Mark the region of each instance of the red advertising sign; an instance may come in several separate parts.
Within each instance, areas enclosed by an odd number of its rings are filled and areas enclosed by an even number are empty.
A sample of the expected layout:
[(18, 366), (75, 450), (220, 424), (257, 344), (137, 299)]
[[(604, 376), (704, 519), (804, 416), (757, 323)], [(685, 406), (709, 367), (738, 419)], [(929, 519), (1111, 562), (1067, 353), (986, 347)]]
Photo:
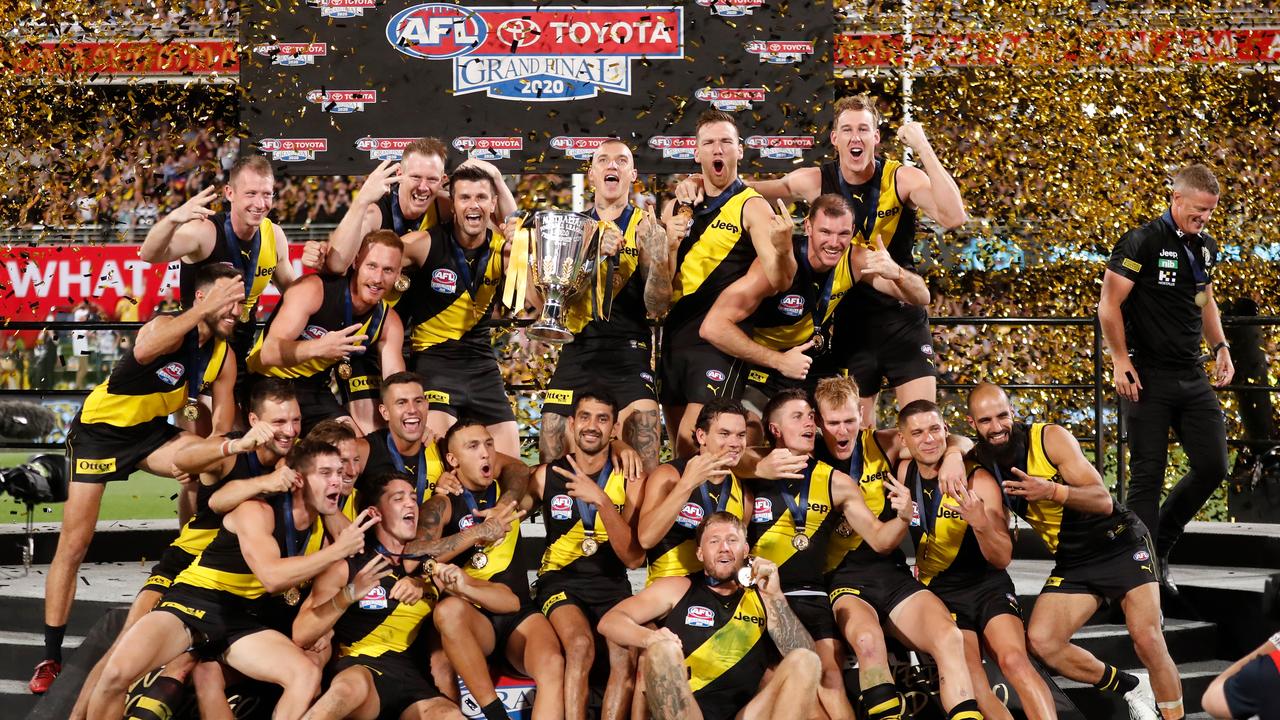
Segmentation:
[(171, 42), (138, 41), (64, 42), (50, 41), (24, 46), (23, 51), (6, 58), (11, 72), (85, 75), (207, 75), (211, 74), (236, 75), (240, 68), (236, 42), (232, 40), (175, 40)]

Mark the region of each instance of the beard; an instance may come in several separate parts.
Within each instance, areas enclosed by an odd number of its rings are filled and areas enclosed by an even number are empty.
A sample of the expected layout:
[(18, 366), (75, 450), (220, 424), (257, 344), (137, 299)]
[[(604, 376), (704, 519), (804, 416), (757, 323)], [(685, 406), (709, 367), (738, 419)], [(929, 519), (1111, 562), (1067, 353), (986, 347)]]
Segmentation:
[(977, 443), (978, 455), (983, 464), (994, 465), (1006, 470), (1020, 463), (1026, 455), (1028, 437), (1026, 427), (1015, 423), (1010, 430), (1008, 441), (1000, 445), (993, 445), (982, 439)]

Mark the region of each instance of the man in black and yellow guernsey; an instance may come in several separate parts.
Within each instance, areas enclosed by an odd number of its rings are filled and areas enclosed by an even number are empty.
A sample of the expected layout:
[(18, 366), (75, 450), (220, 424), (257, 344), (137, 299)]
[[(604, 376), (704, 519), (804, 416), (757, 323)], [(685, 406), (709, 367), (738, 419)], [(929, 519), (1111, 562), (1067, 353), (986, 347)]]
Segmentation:
[[(827, 577), (827, 588), (838, 628), (858, 659), (861, 706), (869, 720), (897, 717), (905, 711), (890, 672), (882, 625), (886, 620), (910, 628), (925, 622), (946, 628), (946, 608), (916, 580), (899, 545), (885, 552), (867, 545), (862, 535), (845, 523), (837, 527), (827, 546), (824, 567)], [(893, 467), (889, 459), (900, 457), (903, 446), (898, 428), (863, 427), (857, 382), (846, 375), (819, 380), (814, 395), (823, 440), (814, 447), (816, 457), (856, 478), (866, 506), (883, 522), (897, 515), (889, 500)], [(946, 658), (938, 667), (949, 675), (964, 674), (963, 685), (970, 686), (961, 655), (962, 639), (957, 630), (930, 637), (918, 632), (910, 638)], [(957, 435), (950, 435), (939, 473), (944, 483), (965, 481), (964, 453), (972, 447), (972, 441)], [(945, 702), (960, 701), (949, 695)]]
[(120, 641), (91, 696), (88, 717), (118, 720), (123, 716), (126, 689), (144, 673), (192, 649), (202, 659), (217, 658), (248, 677), (283, 687), (283, 693), (275, 709), (276, 718), (300, 718), (319, 691), (320, 669), (290, 638), (266, 626), (258, 610), (267, 594), (279, 594), (292, 605), (300, 600), (299, 588), (334, 563), (363, 550), (366, 530), (379, 519), (375, 510), (367, 510), (328, 546), (309, 552), (320, 515), (336, 514), (341, 482), (341, 461), (334, 447), (305, 439), (291, 449), (285, 464), (302, 475), (303, 482), (276, 504), (257, 498), (243, 502), (223, 518), (220, 529), (196, 561), (180, 574), (156, 610), (141, 618)]
[[(924, 169), (876, 155), (882, 119), (874, 98), (861, 95), (839, 99), (835, 104), (830, 138), (838, 159), (818, 166), (796, 169), (780, 179), (752, 182), (752, 187), (768, 200), (813, 202), (820, 194), (840, 193), (854, 209), (857, 220), (853, 244), (872, 249), (878, 237), (898, 265), (913, 270), (917, 212), (922, 212), (946, 229), (956, 229), (968, 220), (958, 186), (942, 165), (918, 122), (904, 122), (897, 132), (897, 139), (914, 152)], [(899, 408), (915, 399), (936, 400), (936, 371), (933, 365), (932, 339), (925, 309), (901, 302), (869, 285), (858, 285), (836, 314), (833, 351), (824, 362), (823, 375), (846, 369), (856, 379), (863, 394), (863, 414), (869, 416), (878, 392), (885, 387), (894, 388)]]
[(913, 494), (916, 510), (910, 529), (916, 544), (916, 571), (918, 579), (947, 606), (964, 639), (965, 655), (980, 709), (987, 719), (1013, 720), (1008, 708), (993, 692), (980, 659), (985, 647), (1016, 692), (1028, 720), (1057, 719), (1054, 701), (1045, 680), (1028, 658), (1024, 626), (1012, 579), (1005, 570), (1012, 559), (1012, 545), (1002, 493), (993, 476), (974, 461), (966, 462), (967, 479), (956, 496), (943, 492), (939, 478), (947, 441), (947, 428), (937, 404), (917, 399), (899, 411), (899, 432), (911, 459), (897, 462), (896, 476)]
[[(244, 362), (255, 339), (257, 326), (255, 314), (260, 296), (270, 282), (283, 291), (297, 279), (297, 274), (289, 259), (289, 246), (282, 228), (269, 218), (274, 198), (274, 174), (268, 159), (259, 155), (249, 155), (238, 159), (229, 171), (224, 193), (226, 211), (215, 213), (207, 207), (216, 197), (216, 189), (210, 185), (157, 222), (149, 230), (139, 251), (144, 262), (167, 264), (180, 259), (180, 297), (184, 308), (191, 308), (195, 301), (195, 276), (199, 268), (208, 264), (229, 263), (237, 270), (244, 286), (243, 307), (231, 342), (237, 365), (240, 389), (249, 376)], [(189, 427), (202, 435), (209, 435), (208, 414), (202, 413)], [(228, 431), (232, 425), (216, 423), (212, 426), (219, 432)], [(247, 395), (237, 394), (237, 402), (247, 404)], [(235, 417), (232, 412), (225, 420), (230, 421)]]
[(754, 260), (759, 257), (765, 276), (777, 292), (786, 289), (795, 273), (795, 261), (791, 247), (794, 225), (786, 209), (779, 203), (780, 215), (738, 177), (738, 164), (744, 152), (734, 116), (721, 111), (708, 110), (697, 121), (695, 157), (706, 180), (696, 196), (682, 197), (664, 209), (663, 220), (671, 237), (679, 240), (675, 259), (671, 306), (664, 324), (660, 374), (660, 400), (664, 407), (669, 438), (674, 438), (677, 457), (691, 457), (693, 428), (700, 406), (720, 395), (727, 377), (727, 358), (699, 336), (700, 325), (718, 295), (746, 273)]
[(375, 430), (359, 440), (357, 444), (363, 463), (362, 475), (370, 478), (390, 472), (402, 472), (414, 478), (415, 490), (420, 504), (430, 498), (444, 469), (438, 446), (427, 425), (428, 402), (425, 397), (425, 381), (415, 373), (407, 370), (387, 376), (381, 384), (379, 411), (387, 426)]
[[(912, 508), (909, 492), (890, 475), (884, 479), (890, 511), (874, 516), (852, 476), (812, 457), (816, 433), (814, 411), (804, 390), (793, 388), (780, 391), (765, 408), (765, 433), (773, 446), (807, 458), (799, 479), (753, 483), (754, 502), (748, 530), (754, 555), (774, 561), (782, 572), (782, 587), (793, 610), (814, 638), (822, 665), (822, 680), (818, 696), (829, 718), (853, 718), (853, 712), (843, 683), (843, 651), (823, 572), (832, 535), (842, 523), (859, 536), (870, 553), (888, 555), (905, 539)], [(949, 710), (948, 718), (980, 719), (960, 651), (955, 656), (962, 678), (949, 674), (943, 703)], [(934, 598), (943, 621), (951, 623), (944, 606)], [(953, 625), (956, 652), (962, 650), (961, 638)]]
[(414, 233), (406, 238), (406, 272), (411, 286), (396, 307), (410, 329), (411, 368), (428, 381), (427, 393), (431, 406), (427, 422), (435, 437), (440, 437), (463, 414), (486, 423), (500, 451), (514, 457), (520, 454), (518, 429), (492, 345), (493, 318), (510, 253), (510, 243), (500, 232), (490, 229), (490, 220), (497, 206), (498, 184), (490, 174), (472, 165), (462, 165), (449, 176), (453, 209), (452, 222), (435, 226), (429, 233)]
[(824, 194), (813, 201), (804, 223), (804, 234), (792, 243), (797, 269), (789, 287), (779, 294), (773, 289), (759, 260), (717, 299), (701, 325), (701, 337), (735, 360), (727, 373), (725, 396), (739, 398), (757, 415), (772, 396), (785, 387), (812, 386), (816, 379), (810, 373), (812, 358), (829, 348), (832, 316), (856, 283), (869, 283), (880, 292), (913, 305), (928, 305), (930, 292), (921, 277), (899, 266), (876, 237), (875, 250), (849, 246), (854, 233), (854, 215), (847, 202), (837, 194)]
[[(1027, 628), (1031, 651), (1057, 673), (1075, 681), (1092, 684), (1102, 691), (1122, 694), (1134, 719), (1183, 718), (1181, 680), (1164, 642), (1155, 559), (1149, 533), (1137, 516), (1112, 498), (1096, 468), (1085, 457), (1072, 433), (1056, 423), (1017, 423), (1005, 392), (998, 385), (983, 383), (973, 390), (969, 399), (969, 419), (979, 438), (975, 451), (977, 459), (997, 477), (1010, 508), (1029, 523), (1054, 556), (1055, 565), (1036, 602)], [(1128, 673), (1102, 661), (1070, 639), (1104, 601), (1120, 604), (1137, 654), (1151, 676)]]
[[(440, 539), (431, 555), (439, 561), (454, 562), (472, 577), (508, 586), (520, 602), (513, 611), (485, 609), (460, 598), (446, 598), (439, 602), (433, 619), (450, 667), (464, 682), (486, 720), (505, 720), (507, 713), (494, 688), (489, 661), (533, 679), (536, 686), (532, 715), (537, 720), (564, 716), (564, 659), (560, 643), (550, 623), (530, 600), (526, 540), (519, 531), (523, 512), (514, 512), (514, 504), (509, 503), (496, 470), (497, 455), (490, 432), (478, 421), (463, 419), (451, 427), (444, 438), (449, 466), (462, 484), (462, 493), (452, 496), (435, 495), (423, 508), (428, 537)], [(505, 518), (506, 532), (495, 540), (468, 538), (470, 529), (493, 524), (493, 533), (483, 532), (487, 537), (495, 537)], [(438, 679), (440, 686), (456, 690), (457, 682), (451, 677)]]
[(382, 371), (388, 374), (403, 370), (403, 330), (399, 316), (391, 310), (384, 296), (399, 276), (404, 245), (393, 232), (377, 230), (365, 237), (355, 265), (346, 275), (308, 275), (287, 290), (259, 336), (247, 360), (249, 369), (258, 376), (284, 378), (293, 383), (302, 412), (304, 434), (322, 420), (348, 417), (348, 412), (335, 398), (329, 386), (335, 368), (339, 377), (351, 377), (351, 355), (375, 351), (380, 356)]
[[(609, 444), (616, 422), (616, 404), (599, 390), (577, 392), (569, 428), (574, 440), (574, 450), (564, 457), (536, 468), (530, 487), (531, 498), (539, 503), (546, 528), (546, 544), (536, 584), (535, 604), (550, 621), (565, 651), (565, 707), (568, 720), (585, 719), (588, 699), (588, 675), (596, 656), (596, 626), (603, 614), (632, 593), (626, 570), (642, 566), (645, 555), (637, 539), (636, 525), (644, 490), (640, 480), (631, 480), (611, 461)], [(635, 660), (630, 650), (607, 641), (609, 674), (601, 709), (601, 718), (622, 718), (629, 709), (635, 681)]]
[(744, 519), (747, 500), (742, 483), (732, 472), (745, 452), (747, 443), (747, 412), (737, 401), (718, 399), (702, 406), (694, 430), (698, 454), (688, 459), (677, 459), (661, 466), (646, 479), (646, 491), (640, 513), (638, 536), (641, 546), (645, 548), (648, 562), (647, 585), (662, 577), (684, 577), (698, 570), (696, 532), (703, 519), (717, 512), (726, 512), (740, 519)]
[(239, 317), (237, 305), (243, 300), (243, 287), (233, 267), (219, 264), (206, 266), (198, 273), (196, 301), (185, 313), (155, 317), (140, 329), (135, 340), (106, 381), (94, 388), (69, 426), (66, 445), (71, 476), (61, 533), (45, 586), (45, 657), (37, 666), (29, 687), (36, 694), (44, 694), (62, 669), (61, 644), (76, 591), (78, 570), (95, 532), (102, 497), (108, 482), (127, 480), (134, 471), (142, 469), (167, 478), (175, 475), (174, 457), (204, 438), (170, 424), (167, 416), (191, 405), (206, 386), (212, 387), (216, 406), (234, 413), (235, 362), (226, 362), (228, 343)]
[[(380, 520), (370, 531), (362, 553), (334, 563), (317, 578), (293, 625), (293, 642), (308, 647), (332, 630), (336, 658), (330, 687), (306, 713), (311, 720), (398, 718), (463, 718), (456, 704), (444, 698), (423, 669), (412, 649), (422, 632), (430, 629), (430, 616), (445, 592), (486, 607), (503, 608), (517, 604), (517, 599), (502, 585), (468, 577), (457, 566), (416, 558), (406, 552), (406, 545), (416, 534), (419, 508), (410, 476), (395, 472), (360, 479), (358, 496), (361, 506), (374, 508)], [(395, 586), (404, 578), (422, 574), (432, 582), (421, 600), (399, 600)]]
[(622, 140), (609, 139), (596, 148), (587, 176), (595, 200), (590, 215), (603, 223), (600, 233), (601, 253), (609, 258), (597, 271), (594, 285), (576, 296), (566, 309), (566, 325), (575, 338), (563, 347), (545, 394), (539, 437), (540, 459), (545, 463), (565, 455), (570, 445), (565, 425), (572, 412), (574, 393), (595, 385), (608, 385), (621, 408), (619, 416), (623, 440), (641, 455), (648, 473), (657, 467), (662, 437), (652, 364), (652, 333), (647, 319), (664, 315), (670, 302), (672, 280), (668, 262), (668, 237), (650, 210), (645, 213), (629, 201), (637, 175), (631, 150)]
[[(686, 576), (662, 578), (617, 606), (600, 621), (600, 633), (621, 646), (641, 649), (647, 708), (654, 720), (799, 720), (810, 717), (816, 703), (820, 669), (812, 639), (787, 602), (777, 566), (763, 557), (748, 561), (747, 534), (741, 519), (722, 510), (709, 515), (696, 527), (697, 570)], [(761, 682), (775, 653), (780, 659), (766, 683)]]

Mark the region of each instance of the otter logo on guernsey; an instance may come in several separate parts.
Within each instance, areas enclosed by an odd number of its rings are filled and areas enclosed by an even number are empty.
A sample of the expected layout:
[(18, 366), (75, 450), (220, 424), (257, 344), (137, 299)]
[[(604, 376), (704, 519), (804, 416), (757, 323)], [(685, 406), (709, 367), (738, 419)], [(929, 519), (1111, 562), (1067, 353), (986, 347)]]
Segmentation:
[(323, 111), (333, 113), (340, 113), (363, 112), (366, 104), (372, 104), (377, 102), (377, 92), (373, 90), (312, 90), (307, 93), (306, 98), (308, 102), (319, 103)]
[(695, 99), (707, 102), (717, 109), (728, 112), (733, 112), (752, 109), (755, 102), (765, 102), (767, 94), (767, 89), (761, 87), (755, 88), (719, 88), (705, 87), (695, 91)]
[(754, 10), (761, 8), (766, 4), (766, 0), (696, 0), (697, 4), (710, 9), (712, 14), (727, 17), (735, 17), (753, 14)]
[(340, 18), (363, 17), (365, 10), (376, 9), (379, 0), (307, 0), (307, 5), (311, 7), (321, 9), (321, 17)]
[(392, 160), (397, 161), (402, 159), (403, 151), (416, 138), (378, 138), (366, 136), (356, 141), (354, 145), (357, 150), (369, 153), (370, 159), (375, 160)]
[(313, 43), (292, 43), (262, 44), (254, 46), (253, 53), (270, 58), (272, 65), (295, 67), (314, 64), (317, 57), (327, 56), (328, 44), (321, 42)]
[(587, 137), (557, 136), (550, 140), (551, 147), (565, 152), (566, 156), (579, 160), (590, 160), (598, 147), (611, 138), (605, 137)]
[(687, 160), (693, 160), (696, 146), (696, 136), (656, 136), (648, 139), (648, 147), (662, 151), (664, 158)]
[(523, 151), (523, 137), (460, 137), (454, 139), (452, 145), (456, 149), (467, 154), (470, 159), (489, 160), (510, 159), (512, 151)]
[(452, 60), (454, 95), (483, 92), (490, 98), (523, 102), (536, 101), (558, 102), (596, 97), (601, 91), (631, 95), (633, 60), (678, 60), (684, 58), (684, 32), (683, 9), (675, 6), (587, 6), (543, 7), (538, 5), (465, 7), (449, 3), (428, 3), (411, 6), (392, 17), (387, 26), (386, 39), (400, 52), (424, 60)]
[(301, 162), (315, 159), (316, 153), (327, 151), (327, 139), (321, 138), (308, 138), (306, 139), (264, 139), (258, 143), (262, 152), (271, 154), (273, 160), (288, 162)]
[(810, 136), (751, 136), (746, 139), (747, 147), (759, 150), (761, 158), (772, 159), (793, 159), (802, 158), (805, 151), (814, 148), (814, 138)]
[(806, 55), (812, 55), (815, 51), (813, 41), (771, 41), (753, 40), (744, 45), (747, 52), (759, 56), (760, 61), (776, 64), (795, 64), (803, 61)]

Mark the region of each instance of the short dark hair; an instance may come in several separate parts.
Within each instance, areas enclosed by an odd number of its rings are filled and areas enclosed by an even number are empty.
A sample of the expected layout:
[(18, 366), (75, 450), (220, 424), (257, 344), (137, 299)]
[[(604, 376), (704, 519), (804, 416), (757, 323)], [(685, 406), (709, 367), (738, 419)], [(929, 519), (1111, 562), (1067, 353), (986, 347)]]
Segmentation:
[(372, 475), (366, 474), (361, 476), (357, 482), (356, 493), (357, 508), (361, 511), (376, 506), (384, 494), (388, 485), (395, 480), (403, 480), (411, 486), (415, 486), (416, 479), (402, 472), (392, 470)]
[(449, 184), (451, 189), (456, 187), (456, 183), (460, 181), (481, 182), (486, 182), (490, 184), (492, 192), (496, 198), (497, 192), (497, 183), (490, 174), (480, 168), (473, 165), (461, 165), (452, 172), (449, 177)]
[(242, 272), (229, 262), (211, 262), (198, 267), (194, 274), (194, 289), (198, 291), (205, 289), (221, 279), (238, 279), (243, 277)]
[(711, 424), (722, 414), (731, 414), (738, 415), (748, 420), (748, 413), (744, 406), (737, 400), (718, 398), (703, 405), (696, 419), (695, 430), (699, 429), (709, 433)]
[(617, 404), (612, 395), (606, 389), (599, 387), (589, 387), (583, 390), (575, 392), (574, 401), (572, 405), (571, 411), (575, 416), (582, 403), (588, 400), (594, 401), (608, 406), (616, 421), (618, 410)]
[(484, 423), (473, 417), (463, 417), (450, 426), (441, 440), (442, 448), (447, 452), (452, 438), (461, 431), (471, 427), (487, 427)]
[(229, 170), (228, 177), (228, 183), (233, 183), (242, 174), (247, 171), (251, 171), (256, 173), (274, 178), (274, 173), (270, 163), (265, 156), (259, 155), (246, 155), (237, 159)]
[(291, 383), (285, 379), (270, 377), (260, 379), (254, 384), (249, 399), (249, 411), (257, 414), (261, 412), (264, 403), (268, 400), (279, 402), (297, 401), (296, 393)]
[(399, 371), (381, 380), (380, 397), (385, 398), (390, 388), (397, 385), (413, 383), (417, 384), (425, 390), (426, 388), (426, 381), (422, 376), (412, 371)]
[(899, 411), (897, 423), (899, 427), (902, 427), (908, 419), (916, 415), (928, 413), (932, 412), (942, 416), (940, 407), (935, 402), (925, 399), (919, 399), (909, 403)]
[(305, 476), (314, 470), (316, 458), (328, 456), (340, 457), (339, 449), (328, 443), (308, 438), (304, 438), (291, 449), (286, 457), (286, 466)]
[(357, 434), (349, 424), (333, 419), (327, 419), (318, 423), (307, 433), (306, 438), (321, 441), (337, 447), (339, 443), (357, 440)]
[(715, 109), (708, 109), (699, 115), (695, 128), (695, 136), (704, 126), (716, 123), (725, 122), (731, 124), (734, 128), (736, 134), (740, 135), (740, 131), (737, 124), (736, 119), (733, 115), (727, 112)]
[(820, 212), (829, 217), (840, 217), (846, 214), (854, 215), (854, 211), (845, 198), (839, 194), (831, 193), (821, 194), (811, 205), (806, 219), (813, 221)]
[(744, 524), (740, 518), (727, 511), (716, 511), (705, 517), (701, 523), (697, 526), (695, 533), (695, 545), (700, 545), (702, 539), (706, 528), (713, 523), (733, 524), (743, 534), (745, 539), (746, 531)]
[(770, 428), (771, 419), (784, 404), (797, 400), (804, 401), (812, 406), (812, 402), (807, 391), (798, 387), (792, 387), (781, 390), (772, 397), (766, 405), (762, 412), (762, 422), (766, 437), (772, 445), (776, 445), (780, 438), (774, 435)]

